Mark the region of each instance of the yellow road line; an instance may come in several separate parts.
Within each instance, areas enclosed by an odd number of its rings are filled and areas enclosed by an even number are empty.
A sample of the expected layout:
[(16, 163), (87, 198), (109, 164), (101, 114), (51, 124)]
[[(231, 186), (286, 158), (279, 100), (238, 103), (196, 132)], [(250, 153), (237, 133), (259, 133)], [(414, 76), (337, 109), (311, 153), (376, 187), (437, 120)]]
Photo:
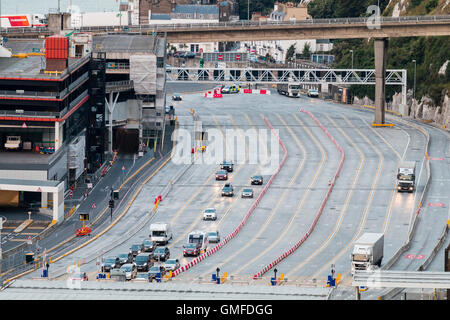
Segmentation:
[[(237, 270), (233, 273), (239, 274), (257, 260), (259, 259), (268, 252), (279, 243), (279, 241), (283, 239), (282, 235), (288, 233), (299, 214), (303, 206), (305, 200), (309, 194), (310, 188), (316, 182), (317, 178), (322, 170), (323, 166), (319, 166), (321, 170), (316, 170), (315, 175), (307, 188), (307, 191), (303, 193), (303, 195), (301, 199), (297, 205), (296, 209), (288, 224), (278, 238), (266, 249), (255, 257), (248, 261)], [(299, 166), (300, 170), (302, 170), (308, 158), (306, 149), (300, 141), (287, 123), (277, 114), (276, 115), (283, 124), (294, 140), (303, 153), (303, 157), (301, 162)]]
[(360, 160), (358, 166), (353, 175), (353, 180), (350, 188), (347, 193), (344, 203), (340, 211), (340, 214), (337, 221), (333, 229), (326, 239), (319, 248), (314, 250), (314, 253), (310, 255), (300, 263), (287, 272), (287, 274), (293, 274), (303, 267), (308, 263), (321, 252), (327, 248), (335, 237), (340, 229), (343, 221), (347, 213), (350, 202), (353, 196), (354, 190), (359, 180), (363, 165), (365, 164), (366, 158), (363, 153), (358, 147), (355, 143), (336, 123), (327, 114), (326, 116), (329, 120), (335, 127), (347, 140), (354, 148), (358, 152)]
[(326, 263), (311, 277), (316, 278), (320, 276), (321, 273), (333, 263), (335, 263), (349, 248), (359, 234), (366, 223), (367, 218), (370, 211), (375, 193), (375, 190), (379, 183), (379, 181), (384, 164), (384, 157), (382, 154), (364, 134), (356, 127), (344, 116), (342, 116), (348, 124), (352, 126), (357, 133), (372, 147), (377, 154), (379, 158), (376, 174), (371, 186), (371, 191), (368, 198), (361, 218), (358, 226), (350, 242), (336, 255)]

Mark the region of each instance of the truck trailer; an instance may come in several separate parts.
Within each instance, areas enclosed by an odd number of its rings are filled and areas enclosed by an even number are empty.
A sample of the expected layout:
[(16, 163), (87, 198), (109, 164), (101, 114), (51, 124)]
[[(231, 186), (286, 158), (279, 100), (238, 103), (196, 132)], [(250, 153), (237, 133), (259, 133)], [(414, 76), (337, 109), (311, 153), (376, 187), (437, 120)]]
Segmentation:
[(415, 169), (416, 163), (413, 161), (403, 161), (405, 162), (401, 162), (398, 168), (397, 179), (397, 191), (400, 192), (406, 191), (410, 193), (412, 193), (415, 189)]
[(300, 97), (300, 85), (296, 84), (286, 83), (282, 83), (284, 84), (277, 84), (277, 90), (279, 94), (285, 95), (289, 97)]
[(351, 271), (353, 275), (356, 270), (373, 270), (376, 266), (380, 267), (383, 256), (384, 244), (384, 234), (380, 233), (365, 233), (354, 243), (354, 247), (351, 256)]
[(47, 20), (43, 14), (16, 14), (12, 15), (4, 15), (0, 16), (0, 26), (3, 28), (26, 28), (47, 27), (48, 25)]

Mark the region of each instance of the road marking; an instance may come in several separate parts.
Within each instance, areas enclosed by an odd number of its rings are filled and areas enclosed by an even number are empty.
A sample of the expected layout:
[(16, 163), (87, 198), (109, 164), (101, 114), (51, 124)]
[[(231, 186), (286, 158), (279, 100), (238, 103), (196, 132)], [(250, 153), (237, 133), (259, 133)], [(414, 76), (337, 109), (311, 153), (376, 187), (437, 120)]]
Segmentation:
[[(282, 192), (282, 194), (277, 202), (276, 206), (272, 209), (269, 215), (264, 223), (260, 228), (256, 234), (252, 236), (252, 239), (248, 242), (236, 252), (233, 255), (229, 256), (218, 265), (222, 266), (231, 260), (235, 257), (240, 254), (255, 242), (260, 235), (269, 227), (279, 208), (284, 202), (284, 200), (289, 192), (289, 188)], [(313, 179), (316, 181), (325, 163), (327, 158), (326, 153), (314, 135), (310, 131), (307, 127), (304, 127), (308, 134), (318, 146), (321, 151), (321, 157), (322, 161), (320, 165), (316, 171)], [(299, 166), (294, 174), (290, 180), (288, 185), (291, 186), (295, 183), (303, 168), (303, 166)], [(209, 272), (204, 274), (205, 276), (210, 273)]]
[[(354, 147), (358, 153), (360, 158), (358, 166), (354, 173), (352, 183), (350, 188), (347, 193), (344, 204), (341, 208), (339, 216), (337, 222), (336, 222), (332, 231), (328, 236), (328, 238), (323, 242), (319, 248), (314, 250), (314, 253), (310, 255), (300, 263), (295, 266), (285, 274), (293, 274), (303, 267), (321, 252), (326, 249), (337, 234), (341, 227), (343, 221), (348, 209), (351, 200), (353, 196), (353, 192), (359, 180), (362, 169), (366, 162), (366, 158), (363, 153), (358, 147), (355, 143), (345, 132), (342, 128), (339, 128), (335, 121), (333, 121), (327, 114), (326, 116), (332, 124), (334, 124), (335, 128), (342, 133), (342, 134), (350, 143)], [(336, 245), (340, 245), (343, 243), (339, 243)]]
[(324, 264), (322, 268), (315, 273), (311, 278), (318, 278), (322, 272), (332, 264), (336, 264), (336, 262), (349, 248), (359, 235), (366, 223), (367, 218), (371, 207), (377, 185), (378, 185), (384, 163), (384, 157), (382, 154), (364, 134), (346, 117), (342, 115), (342, 116), (347, 123), (352, 126), (357, 133), (372, 147), (377, 154), (379, 159), (376, 174), (371, 186), (371, 190), (368, 198), (361, 218), (358, 226), (350, 242), (334, 257)]
[[(268, 252), (274, 247), (283, 239), (282, 235), (288, 233), (292, 227), (301, 210), (303, 207), (304, 202), (309, 194), (310, 188), (316, 181), (321, 171), (316, 170), (316, 173), (307, 189), (307, 192), (303, 193), (303, 195), (297, 206), (295, 211), (289, 222), (280, 235), (271, 245), (262, 252), (243, 265), (237, 270), (233, 274), (239, 274), (249, 266)], [(300, 164), (300, 171), (302, 170), (308, 158), (306, 149), (300, 141), (287, 123), (283, 120), (279, 114), (275, 114), (283, 124), (296, 143), (301, 150), (303, 155), (304, 155)], [(321, 169), (324, 168), (322, 164)]]
[[(197, 215), (195, 220), (191, 223), (189, 227), (187, 227), (185, 232), (174, 240), (168, 247), (171, 248), (181, 241), (186, 238), (186, 235), (194, 229), (194, 227), (202, 220), (198, 217), (203, 215), (203, 210), (211, 207), (213, 203), (217, 200), (217, 192), (215, 192), (211, 198), (208, 204), (201, 210), (199, 215)], [(213, 121), (215, 122), (216, 126), (222, 133), (224, 137), (226, 145), (226, 149), (228, 150), (230, 146), (228, 144), (229, 142), (227, 141), (221, 125), (219, 124), (215, 115), (212, 115)], [(240, 164), (234, 172), (233, 176), (228, 179), (228, 182), (232, 182), (235, 177), (236, 177), (238, 172), (244, 167), (244, 164)], [(203, 190), (206, 183), (203, 183), (203, 185), (193, 198), (191, 198), (188, 204), (190, 204), (194, 198)], [(232, 201), (226, 209), (230, 209), (236, 202), (237, 197), (233, 197)], [(186, 204), (178, 215), (177, 219), (180, 214), (186, 210), (187, 206)], [(210, 176), (215, 176), (215, 171), (207, 178), (206, 182), (212, 177)], [(248, 155), (248, 145), (246, 142), (246, 158)], [(172, 217), (171, 224), (177, 220)], [(232, 118), (231, 114), (228, 116)], [(227, 150), (225, 154), (228, 154)]]

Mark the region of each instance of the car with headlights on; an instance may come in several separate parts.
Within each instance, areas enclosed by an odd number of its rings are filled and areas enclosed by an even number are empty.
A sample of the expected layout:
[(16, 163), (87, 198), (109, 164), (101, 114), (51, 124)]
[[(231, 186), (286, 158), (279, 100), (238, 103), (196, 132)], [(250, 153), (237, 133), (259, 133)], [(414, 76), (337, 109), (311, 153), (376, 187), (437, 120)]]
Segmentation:
[(233, 197), (234, 193), (234, 191), (233, 187), (230, 183), (226, 183), (222, 189), (222, 196), (228, 196)]
[(203, 220), (213, 220), (215, 221), (217, 219), (216, 210), (213, 208), (208, 208), (204, 210), (203, 216)]
[(118, 255), (118, 257), (120, 262), (120, 266), (127, 263), (132, 263), (133, 259), (132, 254), (130, 253), (122, 253)]
[(223, 170), (220, 170), (216, 172), (216, 174), (215, 179), (218, 180), (228, 180), (228, 176), (227, 171)]
[(152, 257), (153, 257), (152, 253), (141, 253), (137, 255), (135, 259), (135, 263), (137, 268), (137, 271), (148, 271), (151, 266), (153, 266), (153, 264)]
[(157, 261), (166, 261), (170, 256), (170, 252), (169, 248), (165, 247), (158, 247), (154, 250), (153, 255), (153, 259)]
[(318, 90), (314, 89), (309, 89), (307, 93), (307, 96), (310, 97), (319, 97), (319, 93)]
[(178, 259), (169, 259), (164, 262), (164, 267), (166, 271), (173, 271), (177, 270), (180, 266), (180, 263)]
[(101, 267), (102, 268), (102, 272), (109, 272), (113, 269), (118, 268), (122, 265), (120, 265), (120, 260), (118, 256), (112, 256), (106, 258)]
[(241, 198), (253, 198), (253, 190), (250, 188), (244, 188), (242, 191)]
[(263, 177), (259, 175), (256, 175), (251, 177), (251, 184), (254, 185), (262, 185), (263, 183)]
[(139, 254), (144, 251), (144, 247), (143, 244), (133, 244), (130, 248), (129, 252), (132, 256), (133, 258)]
[(189, 243), (183, 246), (183, 255), (184, 257), (191, 256), (197, 256), (200, 254), (201, 248), (201, 243)]
[(135, 278), (137, 274), (137, 268), (135, 264), (131, 263), (132, 264), (125, 264), (120, 267), (119, 271), (124, 272), (126, 280), (131, 280)]
[(174, 93), (172, 97), (172, 100), (175, 101), (182, 101), (182, 96), (178, 93)]
[(149, 239), (147, 239), (143, 241), (143, 251), (146, 252), (153, 252), (154, 250), (157, 246), (156, 242), (153, 241)]

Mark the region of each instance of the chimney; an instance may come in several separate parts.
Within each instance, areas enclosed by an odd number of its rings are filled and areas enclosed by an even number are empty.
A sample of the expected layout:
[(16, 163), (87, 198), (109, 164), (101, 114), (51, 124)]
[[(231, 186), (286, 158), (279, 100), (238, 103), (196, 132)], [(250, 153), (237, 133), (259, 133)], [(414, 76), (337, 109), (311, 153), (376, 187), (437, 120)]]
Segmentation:
[(69, 47), (68, 38), (64, 36), (54, 35), (55, 36), (50, 36), (45, 39), (45, 49), (46, 67), (46, 71), (57, 71), (61, 72), (65, 70), (68, 66), (68, 59), (69, 53), (68, 55)]

